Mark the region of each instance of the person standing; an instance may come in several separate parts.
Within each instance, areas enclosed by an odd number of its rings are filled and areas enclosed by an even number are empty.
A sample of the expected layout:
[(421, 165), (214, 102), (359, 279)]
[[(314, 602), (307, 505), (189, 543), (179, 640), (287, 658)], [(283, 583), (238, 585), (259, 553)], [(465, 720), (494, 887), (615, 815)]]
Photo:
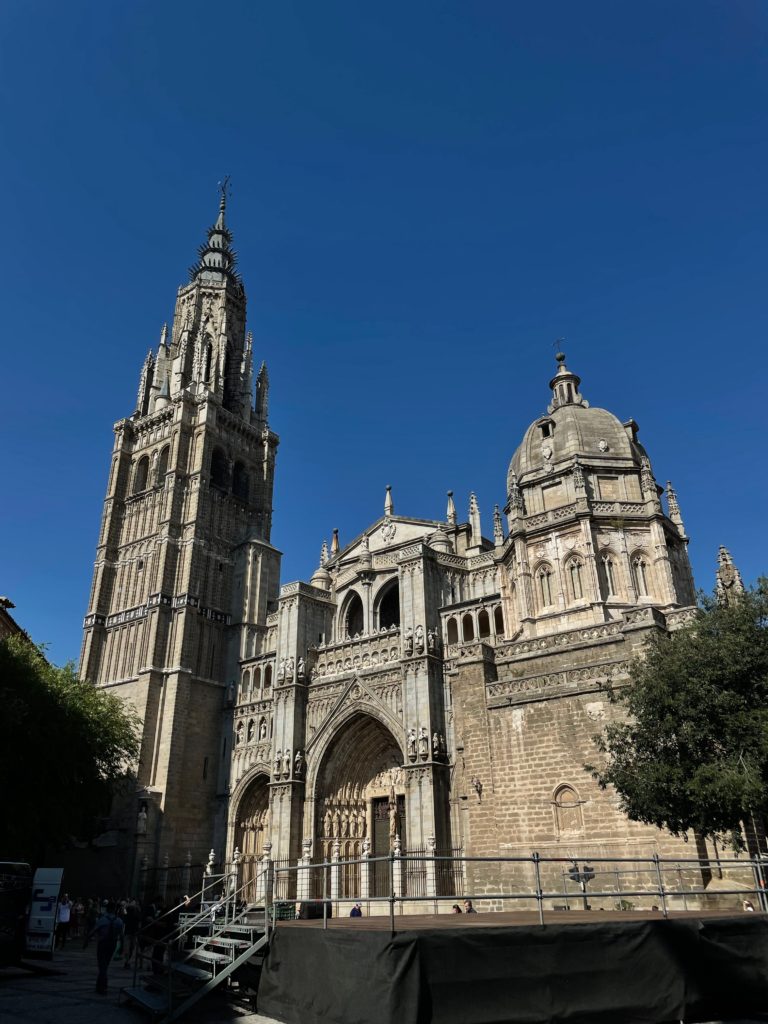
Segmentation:
[(73, 905), (67, 893), (65, 893), (60, 901), (57, 909), (56, 928), (56, 949), (63, 949), (65, 945), (69, 930)]
[(107, 973), (109, 965), (114, 956), (119, 943), (122, 939), (124, 931), (124, 922), (117, 916), (115, 903), (111, 902), (106, 905), (103, 913), (99, 916), (93, 929), (88, 938), (95, 934), (97, 939), (97, 964), (98, 970), (96, 988), (97, 994), (107, 994)]
[(469, 914), (473, 914), (477, 913), (470, 899), (464, 899), (464, 913)]
[(129, 968), (132, 958), (136, 952), (137, 940), (140, 924), (140, 910), (136, 900), (131, 898), (128, 902), (123, 915), (125, 934), (125, 967)]

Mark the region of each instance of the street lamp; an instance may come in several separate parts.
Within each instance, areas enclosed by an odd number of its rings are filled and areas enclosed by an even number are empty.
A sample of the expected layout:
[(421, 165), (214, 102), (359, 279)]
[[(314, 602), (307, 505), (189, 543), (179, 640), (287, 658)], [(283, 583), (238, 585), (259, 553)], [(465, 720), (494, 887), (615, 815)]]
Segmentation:
[(587, 883), (595, 878), (595, 872), (592, 866), (586, 860), (581, 868), (576, 860), (574, 860), (568, 874), (571, 880), (580, 885), (585, 911), (590, 909), (587, 898)]

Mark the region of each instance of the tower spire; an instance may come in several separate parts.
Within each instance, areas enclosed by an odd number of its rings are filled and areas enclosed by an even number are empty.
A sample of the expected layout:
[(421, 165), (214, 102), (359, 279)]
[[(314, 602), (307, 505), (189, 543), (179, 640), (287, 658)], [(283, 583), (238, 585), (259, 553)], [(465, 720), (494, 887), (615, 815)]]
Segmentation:
[(386, 491), (384, 507), (384, 515), (388, 517), (393, 515), (394, 511), (393, 499), (391, 493), (392, 489), (391, 485), (386, 485)]
[(669, 519), (676, 526), (678, 531), (681, 536), (685, 537), (685, 530), (681, 513), (676, 493), (670, 481), (667, 481), (667, 499)]
[(232, 235), (226, 224), (227, 191), (229, 186), (229, 177), (219, 184), (220, 193), (219, 212), (215, 223), (207, 232), (207, 240), (198, 249), (198, 262), (190, 268), (190, 281), (198, 280), (210, 284), (232, 282), (242, 287), (239, 275), (236, 270), (237, 254), (232, 247)]
[(745, 589), (741, 575), (729, 551), (724, 546), (720, 546), (718, 556), (718, 568), (716, 574), (715, 591), (717, 599), (720, 604), (727, 605), (744, 593)]
[(447, 508), (446, 519), (448, 524), (455, 527), (457, 520), (457, 516), (456, 509), (453, 497), (453, 491), (449, 490), (447, 493)]
[(480, 546), (482, 539), (480, 513), (475, 493), (471, 491), (469, 506), (469, 519), (471, 531), (471, 542), (472, 546), (476, 547)]

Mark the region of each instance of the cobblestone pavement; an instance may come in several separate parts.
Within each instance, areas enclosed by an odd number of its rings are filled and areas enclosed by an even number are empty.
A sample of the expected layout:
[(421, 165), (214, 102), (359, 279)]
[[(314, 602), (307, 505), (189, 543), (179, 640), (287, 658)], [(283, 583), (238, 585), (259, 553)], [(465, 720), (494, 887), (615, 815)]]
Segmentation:
[[(84, 951), (76, 940), (63, 951), (56, 952), (53, 962), (41, 961), (31, 962), (34, 972), (16, 968), (0, 969), (0, 1024), (104, 1024), (149, 1024), (150, 1018), (136, 1009), (118, 1002), (119, 989), (132, 981), (132, 972), (119, 964), (112, 965), (109, 974), (109, 993), (104, 997), (95, 993), (96, 953), (94, 944)], [(276, 1024), (275, 1020), (231, 1007), (212, 994), (183, 1019), (190, 1024)]]

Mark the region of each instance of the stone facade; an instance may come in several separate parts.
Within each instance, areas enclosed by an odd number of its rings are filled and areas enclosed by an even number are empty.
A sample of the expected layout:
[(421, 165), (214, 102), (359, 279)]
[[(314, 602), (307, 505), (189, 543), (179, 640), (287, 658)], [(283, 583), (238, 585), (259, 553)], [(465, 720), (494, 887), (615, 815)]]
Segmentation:
[[(626, 680), (628, 665), (651, 632), (673, 629), (693, 614), (694, 592), (683, 522), (674, 490), (658, 486), (635, 423), (589, 405), (560, 353), (547, 414), (530, 425), (508, 468), (504, 509), (494, 509), (492, 538), (483, 536), (477, 499), (470, 495), (467, 521), (460, 521), (451, 492), (442, 522), (398, 515), (387, 487), (382, 517), (342, 547), (336, 533), (309, 582), (279, 583), (280, 554), (270, 545), (271, 505), (277, 438), (268, 425), (266, 367), (253, 384), (251, 340), (245, 329), (245, 294), (236, 273), (223, 196), (220, 212), (187, 285), (179, 290), (172, 329), (142, 369), (136, 412), (118, 423), (83, 647), (82, 674), (131, 698), (144, 722), (138, 793), (130, 814), (146, 811), (136, 837), (146, 857), (202, 861), (209, 846), (229, 857), (237, 847), (248, 870), (268, 849), (280, 861), (388, 853), (390, 849), (489, 856), (530, 854), (610, 856), (675, 852), (681, 845), (660, 832), (626, 821), (613, 794), (601, 792), (582, 766), (595, 756), (592, 738), (613, 712), (606, 692)], [(496, 884), (486, 868), (469, 871), (474, 892)], [(343, 883), (353, 896), (359, 877)]]

